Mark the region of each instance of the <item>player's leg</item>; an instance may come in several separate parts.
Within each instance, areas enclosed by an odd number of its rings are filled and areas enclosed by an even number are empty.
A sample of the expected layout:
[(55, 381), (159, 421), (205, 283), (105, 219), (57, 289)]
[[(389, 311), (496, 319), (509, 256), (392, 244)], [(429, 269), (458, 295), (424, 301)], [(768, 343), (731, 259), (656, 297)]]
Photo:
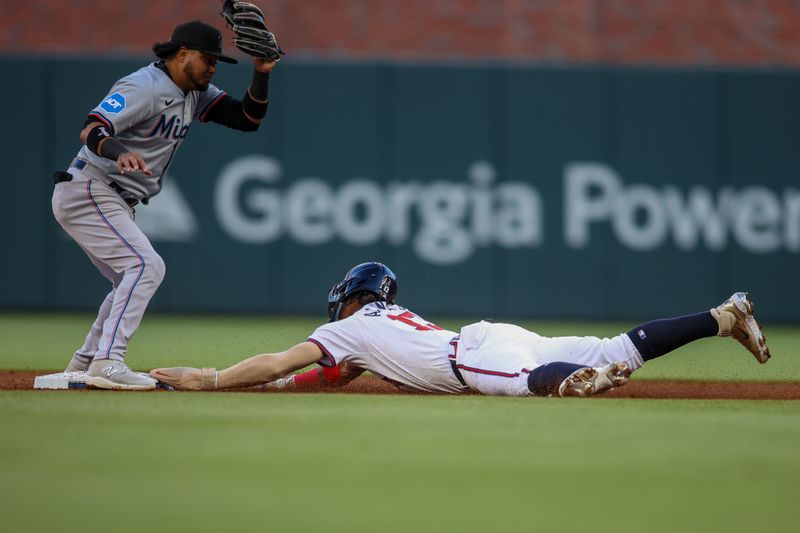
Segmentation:
[(645, 362), (666, 354), (686, 344), (702, 338), (715, 336), (726, 337), (731, 336), (741, 344), (761, 363), (765, 363), (771, 357), (766, 343), (766, 339), (754, 315), (754, 306), (747, 293), (737, 292), (724, 302), (711, 310), (689, 315), (651, 321), (633, 328), (627, 334)]
[(88, 373), (95, 381), (87, 379), (87, 383), (103, 388), (151, 388), (156, 385), (150, 377), (130, 372), (124, 362), (129, 340), (137, 330), (147, 306), (163, 279), (165, 272), (164, 262), (135, 223), (124, 205), (120, 205), (115, 192), (102, 186), (93, 189), (89, 188), (88, 192), (98, 212), (98, 216), (106, 227), (102, 245), (91, 247), (90, 253), (122, 275), (116, 286), (109, 315), (104, 322), (98, 347)]
[(124, 363), (128, 341), (136, 330), (148, 303), (163, 279), (165, 269), (163, 261), (154, 250), (148, 239), (134, 223), (131, 210), (113, 190), (96, 180), (78, 173), (72, 181), (58, 184), (54, 197), (54, 212), (60, 224), (92, 258), (120, 276), (115, 284), (108, 316), (103, 322), (100, 338), (88, 374), (98, 379), (90, 384), (106, 388), (153, 388), (156, 384), (151, 378), (130, 371)]
[(482, 322), (462, 328), (457, 359), (457, 366), (468, 385), (474, 390), (490, 395), (586, 396), (628, 383), (631, 372), (643, 365), (644, 360), (627, 333), (608, 339), (593, 337), (544, 337), (511, 324), (491, 324)]
[[(651, 321), (640, 325), (625, 333), (609, 338), (589, 336), (540, 337), (532, 346), (535, 358), (542, 366), (535, 369), (531, 384), (534, 390), (551, 392), (557, 388), (561, 396), (585, 396), (602, 392), (626, 384), (631, 373), (643, 366), (645, 362), (661, 356), (698, 339), (716, 335), (719, 329), (716, 321), (709, 311), (695, 314)], [(576, 365), (589, 370), (576, 370), (559, 381), (552, 376), (561, 376), (569, 370), (569, 365)], [(540, 380), (533, 379), (538, 374), (544, 375)]]
[(103, 330), (103, 324), (109, 316), (114, 295), (114, 289), (112, 289), (106, 296), (99, 309), (98, 314), (89, 331), (82, 346), (74, 353), (70, 362), (66, 370), (68, 372), (85, 372), (88, 368), (94, 356), (98, 349)]
[(592, 350), (605, 349), (609, 354), (618, 354), (625, 350), (634, 359), (636, 350), (629, 339), (626, 345), (617, 346), (622, 340), (612, 341), (595, 338), (577, 337), (546, 338), (515, 325), (480, 322), (462, 328), (456, 356), (457, 367), (469, 387), (486, 395), (534, 396), (586, 396), (626, 384), (632, 371), (627, 365), (617, 360), (602, 364), (599, 357), (588, 357), (584, 354)]
[(626, 383), (631, 372), (639, 368), (646, 362), (667, 354), (685, 345), (700, 339), (716, 336), (732, 336), (754, 355), (759, 362), (766, 362), (770, 356), (765, 337), (753, 314), (753, 305), (746, 293), (736, 293), (721, 305), (708, 311), (668, 318), (658, 319), (641, 324), (624, 333), (609, 339), (601, 339), (594, 337), (569, 337), (541, 338), (537, 341), (535, 349), (537, 359), (547, 364), (533, 371), (541, 374), (538, 390), (552, 389), (557, 379), (553, 377), (568, 371), (570, 363), (592, 368), (596, 371), (577, 371), (559, 387), (560, 394), (583, 396), (590, 382), (592, 394)]
[(719, 331), (719, 325), (709, 310), (699, 313), (655, 320), (638, 325), (625, 334), (636, 347), (644, 362), (660, 357), (696, 340), (717, 335)]
[(109, 314), (103, 324), (102, 332), (94, 360), (110, 359), (124, 361), (128, 342), (138, 328), (147, 306), (163, 279), (165, 272), (164, 262), (138, 228), (134, 225), (135, 230), (124, 229), (125, 223), (115, 225), (130, 247), (131, 256), (124, 259), (106, 257), (106, 260), (122, 264), (122, 278), (114, 290)]
[(87, 371), (98, 349), (102, 335), (104, 322), (109, 318), (115, 292), (115, 288), (122, 279), (122, 275), (115, 272), (85, 249), (84, 251), (99, 271), (112, 285), (112, 289), (106, 296), (100, 306), (97, 316), (90, 329), (83, 344), (74, 354), (66, 370), (67, 372), (76, 371), (83, 372)]
[(716, 336), (720, 331), (720, 325), (711, 312), (706, 311), (698, 313), (654, 320), (638, 325), (629, 331), (610, 338), (599, 338), (590, 336), (578, 337), (541, 337), (534, 347), (537, 360), (543, 363), (563, 361), (594, 367), (602, 366), (621, 361), (633, 370), (638, 369), (646, 362), (671, 352), (682, 346), (699, 339)]
[(75, 196), (82, 198), (83, 194), (68, 182), (63, 182), (55, 185), (52, 201), (53, 211), (56, 219), (62, 227), (82, 248), (92, 262), (104, 277), (111, 282), (112, 288), (99, 307), (98, 313), (86, 337), (82, 346), (75, 351), (65, 371), (70, 372), (86, 372), (98, 348), (103, 329), (103, 325), (110, 312), (114, 295), (114, 286), (121, 280), (121, 276), (116, 273), (80, 245), (84, 235), (75, 229), (84, 217), (94, 215), (83, 206), (76, 205)]

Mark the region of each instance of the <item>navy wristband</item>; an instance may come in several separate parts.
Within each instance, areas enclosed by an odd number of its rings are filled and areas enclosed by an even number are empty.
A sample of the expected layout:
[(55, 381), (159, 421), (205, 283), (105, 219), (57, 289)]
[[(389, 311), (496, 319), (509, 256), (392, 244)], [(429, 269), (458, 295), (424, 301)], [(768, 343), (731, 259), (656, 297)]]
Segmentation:
[(99, 124), (89, 131), (86, 141), (86, 145), (91, 152), (101, 157), (116, 161), (120, 155), (128, 151), (122, 144), (109, 133), (105, 125)]

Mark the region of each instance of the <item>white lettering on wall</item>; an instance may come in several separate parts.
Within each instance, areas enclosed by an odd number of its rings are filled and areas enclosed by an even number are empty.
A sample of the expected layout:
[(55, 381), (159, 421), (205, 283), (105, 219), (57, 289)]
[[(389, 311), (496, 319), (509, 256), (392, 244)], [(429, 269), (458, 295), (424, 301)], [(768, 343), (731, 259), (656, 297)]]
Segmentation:
[[(257, 243), (273, 241), (281, 236), (282, 226), (280, 216), (280, 198), (274, 192), (263, 188), (251, 191), (242, 203), (239, 197), (243, 186), (248, 180), (260, 184), (267, 185), (275, 183), (279, 178), (282, 171), (280, 166), (274, 159), (263, 156), (245, 156), (235, 160), (224, 167), (217, 181), (214, 196), (215, 211), (222, 227), (236, 240), (247, 243)], [(242, 207), (247, 208), (254, 216), (248, 216)]]
[(222, 170), (215, 190), (215, 207), (220, 224), (234, 239), (247, 243), (269, 243), (285, 236), (303, 245), (318, 245), (337, 239), (350, 245), (367, 246), (385, 240), (388, 244), (397, 246), (409, 244), (420, 258), (434, 264), (455, 264), (467, 260), (478, 247), (498, 246), (506, 248), (531, 247), (542, 243), (544, 232), (542, 225), (542, 202), (536, 189), (524, 183), (505, 182), (494, 187), (495, 170), (489, 162), (476, 162), (468, 170), (469, 182), (439, 181), (427, 184), (394, 182), (384, 186), (368, 179), (354, 179), (334, 188), (321, 178), (305, 177), (281, 187), (282, 168), (276, 160), (263, 156), (246, 156), (233, 161)]
[(602, 163), (571, 163), (565, 167), (564, 186), (564, 238), (569, 247), (580, 249), (590, 246), (593, 228), (609, 224), (616, 239), (628, 248), (640, 251), (654, 250), (671, 242), (680, 250), (691, 250), (702, 246), (716, 252), (724, 249), (731, 239), (746, 251), (759, 254), (774, 252), (783, 248), (792, 251), (800, 251), (800, 199), (796, 190), (787, 190), (782, 198), (775, 192), (760, 186), (746, 187), (738, 191), (726, 186), (715, 192), (699, 186), (693, 187), (685, 193), (674, 187), (639, 184), (626, 185), (614, 170)]
[[(282, 167), (275, 159), (258, 154), (237, 158), (222, 169), (216, 184), (214, 207), (221, 226), (233, 239), (248, 244), (271, 243), (285, 237), (304, 246), (320, 245), (337, 240), (353, 246), (367, 246), (382, 242), (392, 246), (409, 246), (419, 258), (432, 264), (449, 265), (467, 261), (478, 249), (492, 247), (511, 249), (539, 247), (545, 242), (544, 205), (538, 189), (529, 182), (500, 181), (491, 162), (478, 161), (470, 165), (462, 181), (406, 182), (398, 181), (385, 184), (366, 178), (353, 179), (334, 186), (322, 177), (303, 177), (284, 184)], [(751, 253), (764, 254), (782, 250), (800, 252), (800, 190), (788, 189), (781, 194), (760, 185), (737, 189), (728, 186), (715, 190), (696, 185), (684, 191), (670, 184), (626, 183), (614, 169), (601, 162), (573, 162), (565, 166), (563, 178), (563, 239), (567, 247), (580, 250), (591, 246), (593, 237), (601, 232), (612, 237), (625, 248), (646, 252), (670, 245), (685, 251), (701, 248), (719, 252), (734, 244)], [(556, 235), (559, 228), (550, 228), (550, 235)]]

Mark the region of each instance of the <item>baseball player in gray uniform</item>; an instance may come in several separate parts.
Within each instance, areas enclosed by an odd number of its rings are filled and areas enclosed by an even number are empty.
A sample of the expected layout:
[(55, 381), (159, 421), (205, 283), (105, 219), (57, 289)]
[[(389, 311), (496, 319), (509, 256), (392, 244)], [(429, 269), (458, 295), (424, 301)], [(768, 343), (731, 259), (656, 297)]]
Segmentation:
[[(323, 381), (333, 384), (345, 384), (367, 370), (405, 389), (454, 394), (473, 391), (488, 395), (517, 396), (590, 396), (626, 384), (632, 372), (650, 361), (697, 339), (714, 336), (732, 336), (760, 362), (765, 363), (770, 357), (765, 338), (753, 315), (753, 305), (746, 293), (736, 293), (720, 305), (697, 313), (647, 322), (611, 338), (583, 337), (545, 337), (511, 324), (481, 322), (464, 326), (458, 333), (441, 328), (409, 310), (396, 304), (397, 282), (395, 274), (382, 263), (367, 263), (355, 266), (329, 291), (328, 302), (329, 323), (318, 327), (306, 341), (278, 354), (257, 355), (224, 370), (179, 367), (154, 369), (151, 376), (178, 389), (209, 390), (268, 384), (305, 388)], [(289, 373), (313, 363), (324, 368), (285, 378)]]
[(155, 44), (152, 49), (159, 60), (117, 81), (98, 106), (90, 111), (80, 134), (83, 145), (65, 172), (55, 172), (52, 205), (56, 220), (84, 251), (100, 272), (112, 285), (82, 346), (74, 354), (66, 371), (86, 371), (87, 385), (107, 389), (142, 390), (155, 388), (157, 382), (145, 374), (130, 371), (124, 361), (129, 340), (137, 329), (147, 306), (165, 276), (165, 263), (134, 221), (134, 209), (160, 192), (165, 174), (193, 121), (213, 122), (242, 131), (256, 131), (267, 112), (269, 76), (276, 63), (264, 58), (253, 57), (254, 70), (251, 84), (241, 100), (231, 97), (211, 83), (218, 62), (236, 63), (235, 59), (222, 54), (222, 35), (217, 29), (200, 21), (192, 21), (176, 27), (169, 41)]

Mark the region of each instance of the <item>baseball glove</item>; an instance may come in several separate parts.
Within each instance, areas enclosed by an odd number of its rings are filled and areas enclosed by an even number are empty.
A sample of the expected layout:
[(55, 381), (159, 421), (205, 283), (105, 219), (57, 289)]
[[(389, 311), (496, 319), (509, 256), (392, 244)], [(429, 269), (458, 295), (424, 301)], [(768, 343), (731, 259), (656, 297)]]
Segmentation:
[(272, 61), (279, 61), (281, 55), (285, 54), (278, 44), (274, 35), (267, 27), (263, 13), (259, 7), (250, 3), (231, 0), (224, 0), (221, 14), (227, 24), (234, 32), (234, 45), (248, 55)]

